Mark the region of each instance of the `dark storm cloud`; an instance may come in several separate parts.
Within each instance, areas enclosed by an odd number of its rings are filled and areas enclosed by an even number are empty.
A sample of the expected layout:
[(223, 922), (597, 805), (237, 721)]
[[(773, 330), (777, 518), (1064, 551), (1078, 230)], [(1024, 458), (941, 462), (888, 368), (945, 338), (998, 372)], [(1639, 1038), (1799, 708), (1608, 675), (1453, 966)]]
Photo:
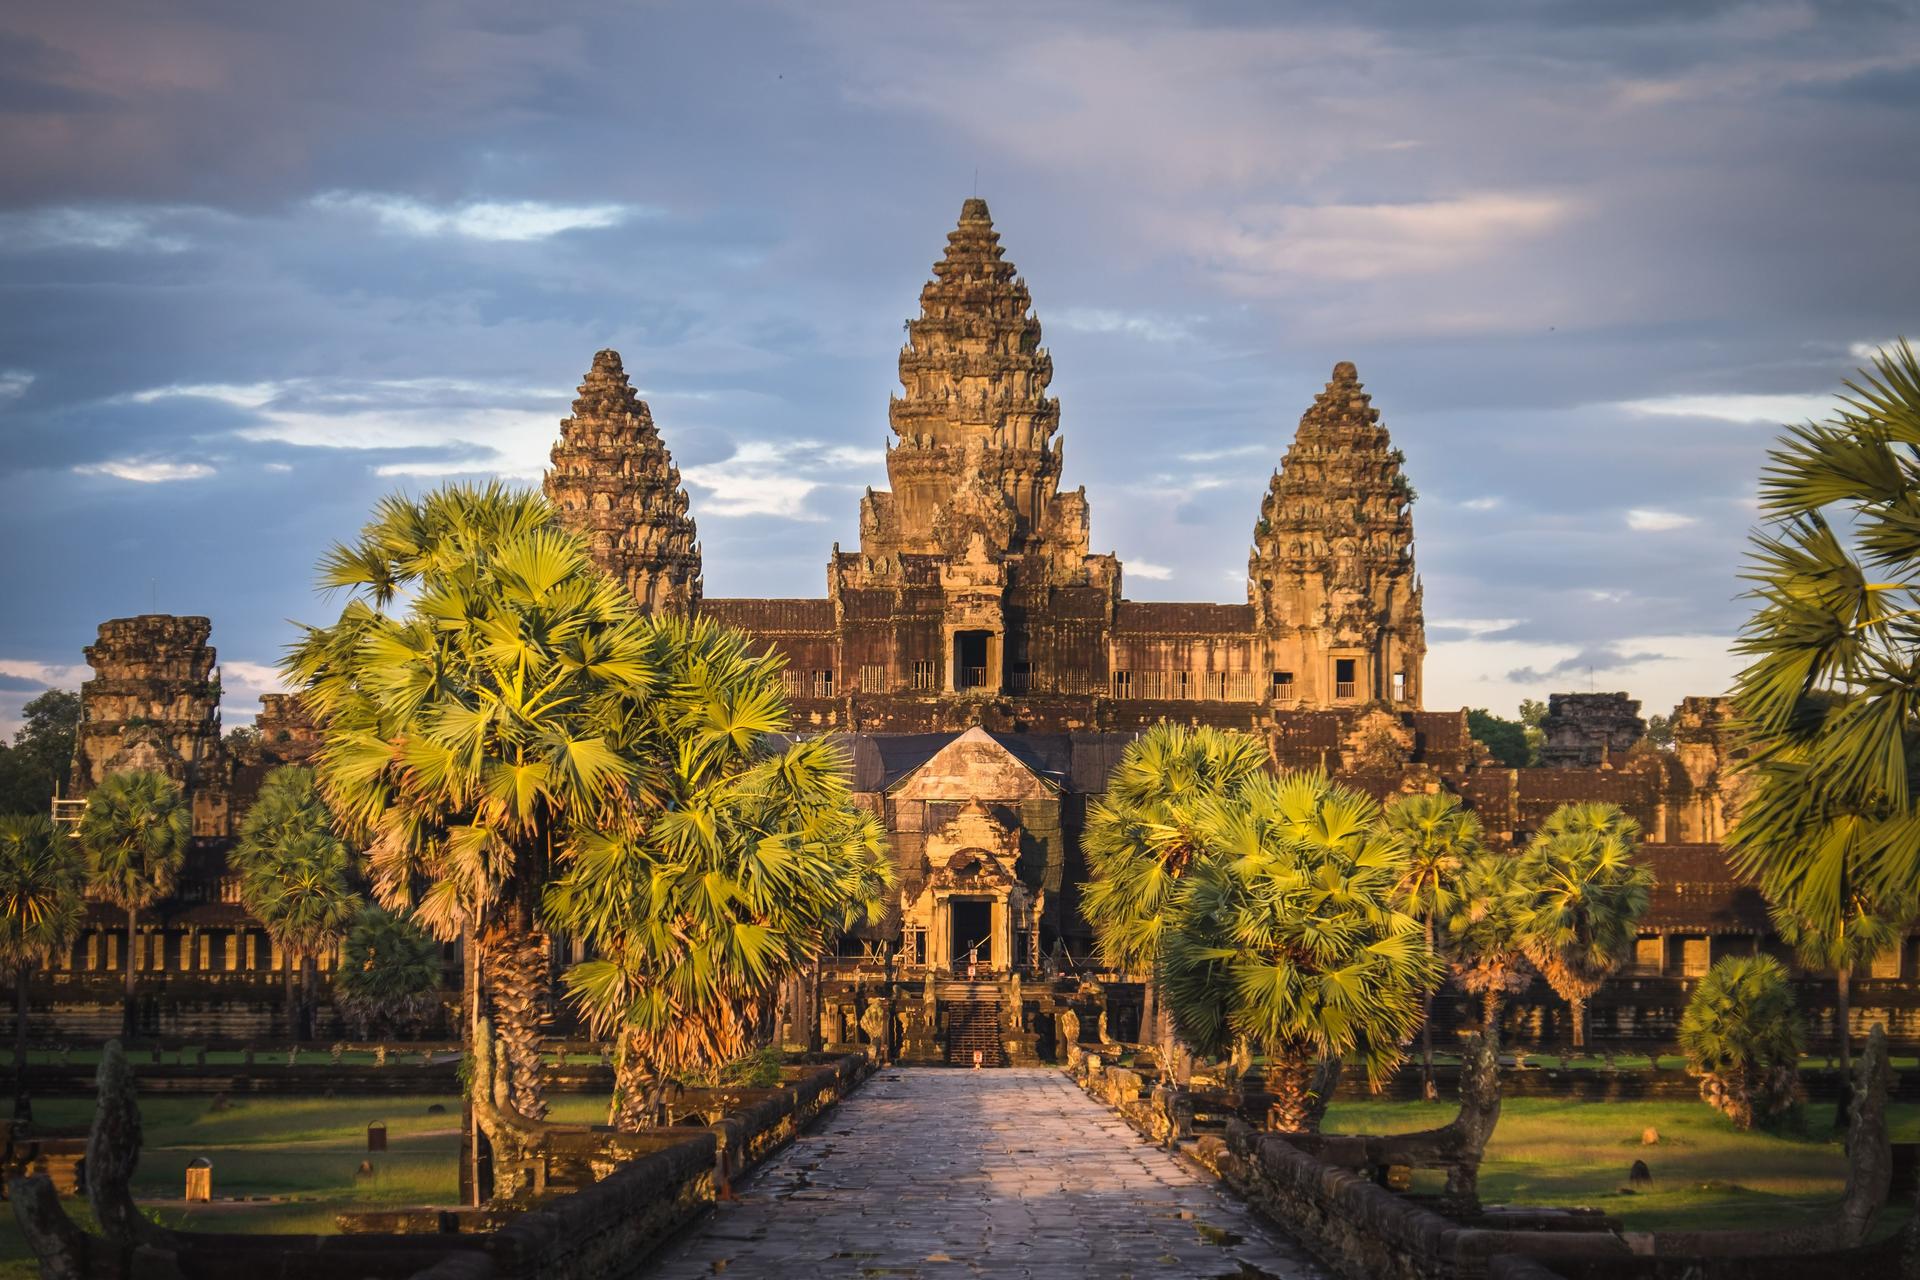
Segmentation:
[[(532, 480), (594, 350), (618, 347), (685, 473), (705, 548), (708, 594), (817, 595), (829, 545), (854, 545), (858, 494), (885, 481), (886, 406), (904, 319), (976, 174), (1046, 326), (1062, 402), (1068, 486), (1088, 486), (1095, 544), (1131, 560), (1130, 595), (1241, 599), (1246, 543), (1269, 475), (1335, 360), (1354, 359), (1409, 461), (1433, 642), (1429, 699), (1496, 706), (1601, 669), (1657, 704), (1724, 680), (1757, 465), (1775, 421), (1819, 404), (1871, 344), (1914, 329), (1920, 262), (1911, 252), (1920, 176), (1902, 163), (1920, 120), (1920, 29), (1914, 4), (1321, 4), (764, 5), (95, 3), (27, 1), (0, 21), (0, 525), (9, 598), (38, 601), (0, 627), (0, 675), (13, 684), (65, 680), (99, 619), (155, 607), (212, 614), (222, 654), (259, 676), (299, 619), (320, 616), (310, 566), (384, 492), (475, 471)], [(0, 721), (28, 693), (0, 687)]]

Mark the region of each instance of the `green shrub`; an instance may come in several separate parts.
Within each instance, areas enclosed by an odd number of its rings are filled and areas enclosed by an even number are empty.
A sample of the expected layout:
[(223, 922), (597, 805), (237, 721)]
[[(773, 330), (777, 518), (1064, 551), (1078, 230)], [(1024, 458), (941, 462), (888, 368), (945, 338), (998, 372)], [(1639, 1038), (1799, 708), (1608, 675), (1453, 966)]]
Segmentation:
[(1797, 1064), (1802, 1050), (1803, 1028), (1783, 967), (1769, 956), (1727, 957), (1715, 963), (1696, 988), (1680, 1023), (1679, 1040), (1690, 1073), (1701, 1078), (1701, 1097), (1744, 1129), (1782, 1114), (1797, 1100), (1799, 1091)]

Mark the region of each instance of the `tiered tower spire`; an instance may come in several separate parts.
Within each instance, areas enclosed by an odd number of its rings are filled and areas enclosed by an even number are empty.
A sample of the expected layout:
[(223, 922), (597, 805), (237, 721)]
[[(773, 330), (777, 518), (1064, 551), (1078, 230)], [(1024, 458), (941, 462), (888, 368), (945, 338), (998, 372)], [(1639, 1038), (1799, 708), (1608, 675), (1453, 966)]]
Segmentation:
[(1307, 669), (1301, 695), (1327, 701), (1349, 698), (1419, 706), (1419, 668), (1425, 649), (1421, 591), (1414, 565), (1411, 505), (1415, 496), (1401, 469), (1401, 459), (1350, 362), (1341, 362), (1305, 415), (1263, 502), (1249, 562), (1249, 597), (1261, 626), (1277, 638), (1292, 635), (1302, 643), (1299, 663)]
[(625, 582), (646, 611), (688, 614), (698, 606), (702, 591), (701, 553), (680, 474), (657, 431), (647, 404), (636, 396), (616, 350), (597, 352), (553, 449), (543, 488), (569, 524), (588, 539), (594, 559), (618, 580)]
[(870, 493), (862, 505), (862, 549), (870, 555), (964, 554), (975, 532), (993, 557), (1030, 552), (1035, 541), (1073, 528), (1055, 531), (1062, 453), (1054, 437), (1059, 421), (1059, 404), (1045, 394), (1053, 372), (1026, 284), (1006, 260), (984, 199), (969, 198), (921, 297), (921, 316), (908, 322), (908, 342), (898, 357), (903, 393), (892, 398), (889, 417), (898, 441), (889, 446), (887, 464), (892, 493)]

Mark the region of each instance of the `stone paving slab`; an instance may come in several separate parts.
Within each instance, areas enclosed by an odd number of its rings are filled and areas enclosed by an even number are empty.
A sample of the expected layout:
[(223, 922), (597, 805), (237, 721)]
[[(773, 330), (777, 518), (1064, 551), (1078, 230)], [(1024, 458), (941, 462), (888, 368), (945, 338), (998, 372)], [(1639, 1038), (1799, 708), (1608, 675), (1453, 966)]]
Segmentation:
[(1326, 1275), (1297, 1244), (1265, 1225), (1203, 1175), (1149, 1144), (1055, 1069), (971, 1071), (911, 1068), (884, 1070), (772, 1161), (644, 1273), (659, 1280), (693, 1280), (697, 1277), (1015, 1278), (1219, 1277), (1223, 1280), (1318, 1280)]

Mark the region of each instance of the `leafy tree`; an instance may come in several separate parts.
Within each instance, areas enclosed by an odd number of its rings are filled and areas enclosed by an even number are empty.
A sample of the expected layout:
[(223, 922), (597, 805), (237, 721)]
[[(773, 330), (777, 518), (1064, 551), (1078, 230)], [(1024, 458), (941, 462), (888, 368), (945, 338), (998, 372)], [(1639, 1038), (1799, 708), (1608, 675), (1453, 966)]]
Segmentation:
[(1672, 720), (1669, 716), (1655, 714), (1647, 718), (1644, 740), (1650, 745), (1661, 750), (1671, 750), (1674, 745), (1674, 736)]
[(1852, 1080), (1850, 997), (1852, 972), (1879, 955), (1899, 945), (1912, 911), (1903, 914), (1890, 911), (1859, 892), (1850, 894), (1844, 911), (1835, 919), (1816, 921), (1795, 911), (1790, 901), (1773, 905), (1769, 913), (1780, 939), (1793, 949), (1800, 963), (1811, 971), (1833, 970), (1836, 980), (1836, 1008), (1835, 1031), (1843, 1080)]
[(663, 691), (641, 711), (640, 766), (653, 782), (656, 808), (607, 831), (580, 833), (567, 850), (564, 873), (546, 894), (547, 918), (597, 953), (566, 973), (566, 987), (595, 1029), (617, 1042), (615, 1113), (621, 1127), (641, 1127), (655, 1118), (663, 1088), (674, 1078), (714, 1071), (752, 1050), (781, 982), (800, 971), (851, 926), (877, 921), (891, 876), (882, 824), (852, 801), (846, 752), (819, 737), (781, 745), (788, 715), (777, 659), (752, 654), (747, 636), (704, 620), (650, 619), (651, 666), (664, 674)]
[(71, 945), (79, 930), (84, 908), (85, 866), (72, 840), (57, 832), (46, 814), (0, 816), (0, 972), (10, 973), (15, 983), (16, 1021), (15, 1031), (16, 1113), (25, 1097), (28, 1030), (28, 983), (35, 966), (46, 964)]
[(1695, 988), (1679, 1026), (1679, 1043), (1691, 1074), (1700, 1077), (1702, 1098), (1744, 1130), (1789, 1108), (1799, 1094), (1798, 1065), (1803, 1040), (1802, 1025), (1783, 966), (1769, 956), (1726, 957), (1716, 962)]
[(630, 594), (600, 571), (543, 497), (494, 485), (443, 487), (415, 501), (398, 495), (381, 501), (356, 543), (336, 546), (321, 562), (321, 585), (350, 595), (336, 623), (306, 630), (283, 666), (325, 731), (317, 766), (320, 784), (346, 838), (367, 849), (373, 895), (441, 940), (468, 938), (467, 1033), (497, 1036), (499, 1053), (483, 1045), (489, 1072), (499, 1069), (510, 1110), (535, 1119), (544, 1115), (538, 1041), (549, 978), (550, 947), (540, 921), (541, 897), (565, 848), (583, 833), (612, 832), (647, 807), (655, 784), (627, 754), (657, 685), (650, 640)]
[(1448, 915), (1442, 950), (1460, 987), (1481, 999), (1485, 1033), (1497, 1036), (1502, 1006), (1507, 998), (1523, 991), (1533, 978), (1522, 938), (1522, 926), (1535, 896), (1522, 877), (1537, 866), (1517, 857), (1483, 850), (1470, 857), (1460, 875), (1457, 907)]
[(1224, 797), (1237, 796), (1252, 780), (1265, 776), (1271, 759), (1263, 743), (1250, 735), (1162, 722), (1129, 743), (1102, 796), (1090, 804), (1081, 843), (1092, 877), (1082, 888), (1082, 913), (1093, 927), (1100, 962), (1120, 972), (1146, 975), (1154, 1009), (1145, 1021), (1159, 1023), (1157, 983), (1152, 981), (1178, 883), (1203, 851), (1197, 825), (1207, 806)]
[(1585, 1045), (1585, 1004), (1595, 991), (1632, 956), (1638, 919), (1646, 910), (1653, 881), (1651, 872), (1634, 861), (1640, 834), (1639, 825), (1614, 804), (1583, 802), (1563, 805), (1548, 818), (1520, 858), (1519, 876), (1529, 892), (1521, 917), (1521, 937), (1528, 958), (1571, 1008), (1574, 1047)]
[[(1461, 877), (1470, 860), (1483, 851), (1481, 823), (1477, 816), (1462, 807), (1457, 796), (1447, 793), (1397, 796), (1384, 807), (1385, 827), (1403, 840), (1408, 864), (1397, 889), (1401, 907), (1421, 921), (1428, 950), (1436, 950), (1438, 928), (1460, 905)], [(1421, 1030), (1423, 1081), (1432, 1089), (1431, 990), (1423, 1003)]]
[(1182, 880), (1161, 948), (1160, 978), (1180, 1033), (1201, 1052), (1225, 1053), (1240, 1037), (1261, 1045), (1267, 1056), (1273, 1127), (1294, 1132), (1312, 1125), (1316, 1113), (1310, 1085), (1317, 1062), (1359, 1053), (1376, 1083), (1397, 1067), (1420, 1020), (1423, 1002), (1441, 974), (1419, 920), (1399, 906), (1408, 860), (1401, 840), (1386, 828), (1374, 801), (1317, 773), (1251, 778), (1239, 793), (1209, 802), (1196, 825), (1204, 852)]
[(0, 745), (0, 814), (48, 814), (57, 785), (66, 778), (72, 762), (75, 735), (81, 712), (81, 697), (73, 691), (50, 689), (29, 700), (23, 707), (23, 723), (10, 746)]
[(191, 811), (180, 786), (163, 773), (148, 769), (109, 774), (86, 796), (86, 806), (77, 831), (91, 890), (97, 897), (127, 912), (127, 946), (123, 959), (125, 986), (122, 1039), (131, 1043), (136, 1031), (135, 956), (138, 912), (170, 894), (182, 866), (191, 834)]
[(240, 725), (227, 730), (223, 738), (223, 745), (229, 759), (239, 764), (258, 764), (262, 757), (262, 736), (257, 727), (250, 725)]
[(1549, 708), (1547, 702), (1535, 699), (1523, 699), (1518, 708), (1520, 720), (1524, 727), (1530, 754), (1529, 763), (1537, 764), (1546, 740), (1544, 724)]
[(1472, 709), (1467, 712), (1469, 730), (1472, 736), (1486, 747), (1501, 765), (1511, 768), (1526, 767), (1536, 763), (1536, 748), (1529, 738), (1527, 728), (1521, 721), (1502, 718), (1484, 709)]
[(372, 905), (359, 912), (345, 938), (341, 964), (334, 977), (335, 1003), (362, 1038), (377, 1033), (414, 1034), (430, 1023), (439, 1007), (442, 970), (440, 945), (406, 918)]
[[(281, 948), (286, 958), (288, 1028), (297, 1039), (313, 1038), (315, 966), (320, 955), (339, 942), (362, 904), (351, 886), (352, 857), (332, 828), (331, 818), (311, 768), (284, 765), (269, 772), (243, 821), (230, 864), (239, 876), (241, 901)], [(299, 995), (295, 995), (294, 976), (299, 973)]]

